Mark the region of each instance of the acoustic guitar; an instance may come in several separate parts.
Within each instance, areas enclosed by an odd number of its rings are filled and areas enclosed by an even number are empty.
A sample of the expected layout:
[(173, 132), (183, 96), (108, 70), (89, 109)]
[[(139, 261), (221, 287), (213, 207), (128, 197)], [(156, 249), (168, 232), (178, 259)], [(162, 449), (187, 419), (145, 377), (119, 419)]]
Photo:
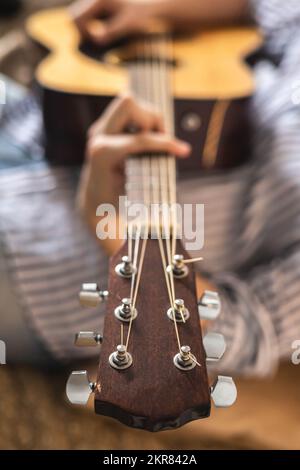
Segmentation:
[[(146, 155), (131, 156), (126, 161), (126, 187), (129, 207), (138, 202), (148, 211), (129, 220), (127, 227), (127, 238), (121, 249), (110, 259), (108, 291), (101, 290), (96, 284), (83, 284), (79, 297), (82, 305), (94, 307), (106, 301), (106, 313), (103, 333), (82, 330), (76, 335), (75, 344), (79, 347), (101, 347), (98, 374), (95, 381), (90, 380), (86, 371), (73, 371), (69, 377), (66, 389), (67, 396), (73, 404), (85, 404), (93, 392), (96, 413), (116, 418), (123, 423), (136, 428), (156, 431), (178, 427), (190, 421), (210, 416), (211, 398), (217, 407), (233, 405), (238, 395), (232, 377), (218, 375), (210, 385), (207, 373), (207, 364), (217, 361), (223, 356), (226, 346), (223, 336), (209, 331), (203, 338), (199, 319), (215, 320), (221, 311), (220, 298), (216, 292), (205, 291), (201, 299), (197, 300), (194, 265), (199, 259), (191, 258), (184, 248), (179, 235), (179, 222), (176, 210), (176, 164), (173, 155)], [(117, 50), (108, 51), (102, 56), (103, 62), (86, 57), (80, 50), (78, 33), (64, 9), (36, 14), (28, 23), (30, 34), (53, 51), (37, 70), (37, 78), (48, 96), (60, 95), (62, 99), (56, 127), (48, 127), (49, 137), (57, 137), (70, 122), (64, 122), (64, 105), (76, 96), (82, 99), (109, 99), (125, 86), (136, 96), (153, 104), (161, 110), (167, 130), (172, 134), (176, 132), (176, 117), (180, 116), (180, 124), (186, 133), (198, 136), (191, 140), (196, 143), (198, 166), (216, 166), (229, 131), (222, 123), (226, 114), (233, 113), (252, 92), (254, 83), (247, 67), (238, 58), (258, 45), (258, 34), (252, 29), (242, 29), (205, 32), (190, 40), (172, 41), (168, 32), (157, 30), (127, 43)], [(223, 136), (203, 151), (201, 129), (210, 127)], [(153, 217), (151, 210), (154, 205), (160, 208)], [(71, 131), (63, 135), (65, 140), (73, 135)], [(167, 218), (163, 217), (162, 206), (167, 210)], [(218, 63), (211, 58), (217, 54), (219, 59)]]
[[(232, 27), (230, 28), (204, 30), (197, 34), (178, 37), (174, 39), (172, 54), (172, 89), (174, 100), (174, 118), (175, 132), (178, 138), (188, 141), (193, 149), (191, 158), (179, 163), (179, 175), (183, 174), (187, 177), (200, 169), (216, 169), (231, 168), (245, 162), (249, 155), (251, 125), (248, 118), (248, 101), (254, 90), (254, 83), (250, 68), (244, 59), (251, 56), (261, 46), (261, 36), (254, 27)], [(38, 12), (31, 17), (27, 22), (27, 32), (46, 51), (46, 57), (37, 68), (36, 79), (39, 84), (44, 118), (46, 156), (54, 164), (79, 164), (83, 161), (87, 129), (99, 116), (113, 97), (128, 87), (128, 65), (140, 58), (131, 56), (133, 51), (121, 44), (114, 44), (108, 49), (96, 49), (87, 44), (81, 43), (79, 34), (66, 9), (60, 8)]]

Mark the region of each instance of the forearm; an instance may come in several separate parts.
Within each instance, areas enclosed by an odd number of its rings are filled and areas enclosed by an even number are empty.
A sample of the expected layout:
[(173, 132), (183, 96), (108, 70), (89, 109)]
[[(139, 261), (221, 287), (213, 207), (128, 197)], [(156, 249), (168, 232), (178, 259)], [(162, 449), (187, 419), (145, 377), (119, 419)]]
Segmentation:
[(153, 0), (154, 8), (158, 9), (160, 17), (169, 20), (176, 26), (186, 25), (213, 24), (237, 23), (245, 21), (249, 16), (249, 0), (184, 0), (171, 0), (172, 8), (170, 8), (170, 0)]
[(97, 227), (100, 221), (101, 221), (101, 217), (97, 215), (97, 205), (94, 200), (93, 197), (89, 191), (89, 187), (88, 183), (84, 180), (86, 176), (83, 172), (78, 190), (77, 197), (77, 207), (82, 217), (89, 228), (92, 236), (96, 238), (98, 243), (105, 252), (107, 256), (112, 256), (119, 249), (122, 244), (122, 240), (119, 234), (120, 225), (117, 221), (112, 221), (118, 229), (116, 236), (112, 238), (100, 239), (97, 234)]

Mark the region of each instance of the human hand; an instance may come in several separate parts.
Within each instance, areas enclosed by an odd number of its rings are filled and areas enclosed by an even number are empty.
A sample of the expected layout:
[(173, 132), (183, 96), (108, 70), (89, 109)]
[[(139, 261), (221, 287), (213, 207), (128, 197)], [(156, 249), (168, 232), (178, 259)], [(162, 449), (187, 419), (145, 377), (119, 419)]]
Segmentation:
[[(173, 137), (165, 132), (163, 120), (160, 114), (148, 104), (134, 100), (131, 96), (126, 95), (115, 99), (108, 107), (99, 120), (95, 122), (88, 132), (88, 138), (86, 156), (86, 160), (81, 177), (78, 196), (79, 205), (94, 233), (99, 219), (96, 215), (97, 207), (101, 204), (112, 204), (118, 210), (118, 197), (124, 193), (124, 164), (126, 156), (148, 152), (155, 152), (168, 153), (181, 158), (189, 157), (190, 145)], [(126, 132), (131, 126), (138, 130), (134, 135)]]
[[(169, 0), (158, 1), (154, 0), (141, 0), (137, 2), (136, 0), (78, 0), (70, 8), (71, 13), (78, 28), (82, 36), (100, 45), (106, 44), (129, 34), (145, 32), (147, 26), (152, 19), (159, 17), (159, 13), (162, 9), (161, 4), (172, 2)], [(103, 16), (106, 18), (103, 21), (94, 23), (95, 27), (92, 27), (93, 21)]]

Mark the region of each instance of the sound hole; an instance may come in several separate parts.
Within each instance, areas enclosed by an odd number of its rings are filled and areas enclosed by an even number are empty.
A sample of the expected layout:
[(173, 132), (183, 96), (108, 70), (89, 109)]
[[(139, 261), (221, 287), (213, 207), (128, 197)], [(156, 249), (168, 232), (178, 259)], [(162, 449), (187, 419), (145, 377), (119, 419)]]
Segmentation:
[(81, 43), (79, 47), (79, 51), (90, 58), (91, 58), (98, 61), (103, 61), (104, 56), (110, 51), (115, 48), (120, 48), (126, 45), (128, 41), (126, 40), (120, 40), (111, 45), (107, 46), (100, 46), (95, 44), (90, 41), (85, 40)]

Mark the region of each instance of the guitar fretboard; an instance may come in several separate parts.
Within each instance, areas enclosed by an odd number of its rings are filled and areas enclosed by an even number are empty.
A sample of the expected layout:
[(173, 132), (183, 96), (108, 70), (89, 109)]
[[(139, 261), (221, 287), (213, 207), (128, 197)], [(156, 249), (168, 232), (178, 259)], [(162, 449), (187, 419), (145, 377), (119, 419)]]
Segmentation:
[[(174, 116), (171, 80), (172, 46), (170, 39), (160, 36), (159, 38), (151, 37), (143, 40), (143, 44), (139, 43), (139, 57), (143, 52), (143, 60), (138, 60), (128, 66), (130, 81), (130, 90), (136, 98), (154, 106), (162, 115), (166, 132), (172, 135), (174, 134)], [(142, 202), (146, 204), (157, 203), (174, 203), (176, 199), (176, 172), (175, 157), (167, 155), (146, 155), (126, 159), (126, 191), (129, 202)]]

